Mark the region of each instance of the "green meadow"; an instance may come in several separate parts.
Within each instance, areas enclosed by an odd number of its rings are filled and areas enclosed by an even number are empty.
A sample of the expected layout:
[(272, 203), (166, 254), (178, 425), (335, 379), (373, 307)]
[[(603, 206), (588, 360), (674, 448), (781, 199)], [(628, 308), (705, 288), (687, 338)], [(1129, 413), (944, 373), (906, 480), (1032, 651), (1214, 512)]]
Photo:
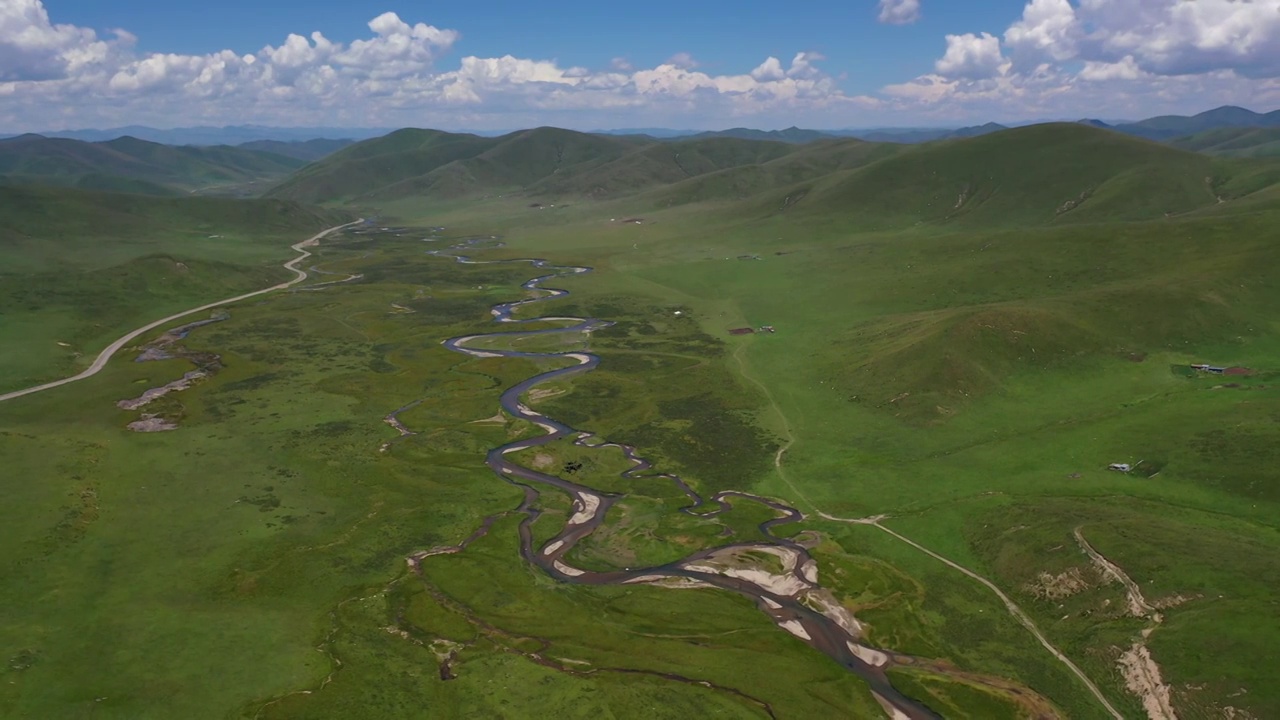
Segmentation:
[[(557, 584), (518, 555), (519, 491), (484, 467), (486, 450), (535, 431), (496, 412), (502, 389), (555, 365), (545, 360), (465, 357), (440, 346), (446, 337), (496, 331), (488, 308), (523, 296), (520, 283), (542, 273), (524, 263), (469, 265), (425, 254), (473, 235), (502, 237), (503, 246), (465, 252), (484, 260), (537, 257), (596, 270), (548, 282), (572, 294), (519, 311), (521, 316), (592, 316), (616, 323), (585, 338), (568, 334), (490, 338), (472, 347), (599, 354), (597, 371), (541, 387), (531, 406), (607, 442), (624, 442), (705, 494), (734, 489), (782, 499), (807, 515), (779, 532), (812, 539), (821, 582), (865, 625), (868, 643), (915, 659), (889, 673), (896, 687), (946, 717), (1110, 717), (1100, 702), (982, 583), (893, 535), (890, 530), (994, 583), (1125, 717), (1144, 717), (1143, 692), (1121, 661), (1136, 642), (1144, 646), (1179, 717), (1280, 716), (1280, 695), (1270, 677), (1280, 626), (1274, 590), (1280, 586), (1280, 352), (1277, 166), (1185, 152), (1086, 128), (1044, 126), (907, 149), (852, 142), (790, 147), (725, 139), (675, 150), (541, 129), (508, 140), (404, 132), (347, 148), (293, 176), (268, 201), (148, 200), (133, 207), (93, 194), (44, 198), (78, 209), (0, 227), (12, 268), (0, 328), (0, 390), (74, 373), (115, 336), (168, 312), (281, 281), (289, 245), (354, 216), (379, 216), (378, 224), (328, 238), (305, 265), (359, 280), (314, 288), (328, 277), (229, 307), (227, 319), (194, 330), (181, 347), (221, 358), (215, 375), (133, 412), (115, 406), (192, 369), (188, 358), (134, 363), (139, 348), (126, 349), (93, 379), (0, 404), (5, 574), (0, 582), (0, 716), (25, 717), (875, 717), (882, 712), (862, 681), (773, 624), (748, 600), (716, 590)], [(579, 482), (626, 496), (566, 560), (592, 570), (672, 562), (702, 548), (758, 540), (768, 507), (743, 498), (714, 518), (679, 512), (688, 499), (656, 478), (621, 479), (622, 453), (563, 442), (516, 455), (529, 468), (581, 464)], [(1128, 589), (1084, 554), (1076, 533), (1135, 582), (1159, 621), (1130, 612)], [(568, 498), (547, 492), (532, 530), (538, 540), (553, 537), (573, 511)], [(130, 432), (144, 411), (179, 426), (172, 432)], [(1249, 369), (1231, 376), (1190, 370), (1196, 363)], [(395, 409), (411, 436), (383, 421)]]
[(102, 348), (131, 329), (180, 311), (269, 286), (293, 277), (279, 266), (289, 257), (288, 246), (331, 226), (352, 219), (350, 213), (315, 210), (280, 201), (197, 198), (159, 199), (150, 197), (49, 188), (0, 186), (0, 321), (0, 394), (73, 374), (87, 366)]

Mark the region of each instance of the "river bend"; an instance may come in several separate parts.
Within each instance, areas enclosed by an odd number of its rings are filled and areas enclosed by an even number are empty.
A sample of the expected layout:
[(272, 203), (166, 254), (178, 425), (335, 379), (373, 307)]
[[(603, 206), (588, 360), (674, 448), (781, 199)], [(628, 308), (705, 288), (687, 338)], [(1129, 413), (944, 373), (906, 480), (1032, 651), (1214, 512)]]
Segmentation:
[[(458, 253), (438, 249), (428, 253), (467, 264), (524, 263), (545, 272), (520, 286), (533, 297), (497, 304), (490, 310), (495, 322), (510, 325), (552, 321), (571, 323), (566, 327), (476, 334), (447, 339), (443, 344), (450, 350), (470, 356), (568, 360), (574, 364), (532, 376), (504, 390), (499, 401), (504, 412), (539, 426), (545, 434), (504, 444), (489, 451), (485, 462), (500, 478), (523, 489), (524, 499), (517, 511), (525, 515), (519, 526), (522, 557), (559, 581), (586, 585), (677, 584), (693, 587), (714, 587), (748, 597), (777, 624), (864, 680), (890, 717), (911, 720), (940, 717), (927, 708), (896, 690), (885, 675), (891, 666), (917, 664), (916, 659), (865, 645), (858, 622), (817, 581), (817, 563), (803, 545), (772, 533), (774, 527), (803, 520), (803, 513), (781, 501), (728, 490), (705, 498), (674, 474), (647, 474), (646, 478), (663, 478), (675, 484), (691, 501), (680, 511), (708, 518), (730, 510), (729, 498), (738, 497), (763, 503), (778, 514), (759, 526), (769, 542), (736, 543), (698, 551), (681, 560), (660, 566), (602, 572), (573, 567), (565, 558), (576, 544), (600, 527), (611, 507), (624, 495), (605, 492), (521, 465), (509, 459), (509, 455), (569, 438), (581, 446), (621, 448), (633, 465), (621, 475), (630, 479), (653, 468), (631, 445), (597, 442), (595, 436), (537, 412), (521, 400), (535, 386), (588, 373), (601, 363), (600, 357), (589, 352), (529, 352), (467, 346), (479, 338), (574, 332), (588, 333), (614, 324), (604, 319), (554, 316), (517, 319), (514, 314), (523, 307), (568, 295), (568, 291), (543, 285), (556, 278), (591, 272), (588, 267), (554, 265), (543, 259), (479, 261)], [(574, 512), (560, 532), (539, 546), (534, 541), (532, 526), (540, 513), (536, 503), (544, 489), (556, 489), (572, 498)], [(746, 551), (763, 552), (782, 559), (785, 574), (726, 565), (724, 559)], [(493, 237), (477, 237), (453, 246), (450, 251), (500, 246)]]

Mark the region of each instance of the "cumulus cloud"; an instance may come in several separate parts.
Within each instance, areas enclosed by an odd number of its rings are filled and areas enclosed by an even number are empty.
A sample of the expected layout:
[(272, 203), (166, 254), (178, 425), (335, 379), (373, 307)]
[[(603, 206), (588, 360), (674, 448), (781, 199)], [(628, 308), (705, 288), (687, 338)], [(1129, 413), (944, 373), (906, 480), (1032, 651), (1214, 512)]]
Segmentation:
[(387, 12), (369, 22), (368, 27), (377, 34), (375, 38), (353, 41), (350, 46), (334, 54), (333, 60), (345, 69), (383, 78), (401, 77), (430, 67), (432, 62), (438, 54), (452, 46), (459, 36), (459, 32), (452, 30), (442, 30), (421, 22), (412, 26), (400, 19), (396, 13)]
[(692, 69), (697, 67), (699, 63), (695, 60), (691, 54), (687, 52), (679, 52), (667, 60), (665, 64), (687, 69)]
[(1067, 0), (1031, 0), (1024, 9), (1021, 19), (1009, 27), (1004, 34), (1004, 44), (1010, 50), (1014, 69), (1021, 70), (1033, 68), (1046, 61), (1061, 62), (1075, 56), (1081, 31), (1074, 9)]
[(1043, 65), (1033, 73), (1013, 73), (976, 82), (933, 74), (883, 88), (889, 110), (916, 113), (921, 120), (944, 122), (962, 119), (977, 121), (1028, 118), (1076, 119), (1082, 117), (1120, 117), (1136, 119), (1166, 112), (1195, 113), (1218, 105), (1239, 104), (1270, 108), (1280, 103), (1280, 80), (1254, 80), (1226, 71), (1196, 75), (1166, 76), (1143, 74), (1127, 61), (1113, 64), (1088, 64), (1078, 73)]
[(1004, 38), (1018, 66), (1031, 67), (1038, 62), (1077, 59), (1089, 62), (1116, 63), (1127, 57), (1141, 70), (1161, 75), (1187, 75), (1229, 70), (1248, 77), (1270, 77), (1280, 73), (1280, 0), (1081, 0), (1074, 6), (1067, 0), (1033, 0), (1026, 6), (1022, 18), (1006, 31)]
[(1078, 26), (1087, 29), (1081, 50), (1087, 60), (1116, 61), (1125, 56), (1132, 56), (1137, 65), (1147, 71), (1163, 75), (1190, 75), (1229, 69), (1247, 77), (1270, 77), (1280, 74), (1280, 0), (1198, 0), (1191, 2), (1176, 0), (1083, 0), (1075, 12)]
[(935, 68), (939, 74), (948, 77), (975, 80), (993, 77), (1000, 73), (1005, 60), (1002, 54), (1000, 40), (988, 33), (978, 34), (946, 35), (947, 48), (944, 56), (936, 62)]
[(1028, 0), (1019, 16), (999, 35), (987, 32), (947, 36), (944, 54), (935, 64), (935, 73), (881, 89), (893, 107), (923, 112), (971, 117), (1077, 117), (1082, 115), (1139, 116), (1161, 112), (1186, 112), (1206, 109), (1215, 104), (1242, 104), (1267, 108), (1280, 100), (1280, 0)]
[(879, 11), (878, 19), (881, 23), (901, 25), (914, 23), (920, 19), (922, 13), (919, 0), (880, 0), (878, 7)]
[(93, 30), (64, 24), (53, 24), (41, 0), (0, 0), (0, 82), (33, 81), (57, 79), (90, 65), (106, 61), (117, 47), (132, 44), (133, 36), (118, 32), (115, 41), (102, 41)]
[(815, 78), (822, 75), (821, 71), (813, 64), (825, 60), (825, 56), (815, 52), (801, 52), (796, 54), (792, 60), (791, 67), (787, 72), (787, 76), (793, 78)]
[[(1205, 109), (1214, 104), (1244, 104), (1262, 108), (1280, 103), (1280, 0), (1030, 0), (1004, 30), (948, 35), (931, 74), (884, 87), (875, 97), (847, 95), (822, 67), (823, 56), (812, 52), (765, 58), (756, 67), (722, 75), (704, 70), (689, 53), (681, 53), (654, 67), (636, 67), (624, 58), (601, 58), (602, 69), (566, 66), (550, 58), (450, 56), (463, 40), (459, 32), (385, 13), (373, 17), (359, 39), (343, 43), (303, 28), (266, 47), (229, 49), (205, 54), (137, 53), (134, 37), (124, 30), (101, 33), (52, 20), (41, 0), (0, 0), (0, 128), (13, 131), (128, 124), (145, 124), (408, 125), (482, 129), (541, 124), (634, 126), (639, 123), (723, 126), (733, 123), (835, 127), (867, 123), (1138, 115)], [(887, 1), (880, 4), (881, 19), (900, 22), (919, 14), (919, 2)]]
[(770, 56), (760, 65), (751, 72), (751, 76), (758, 81), (767, 82), (781, 80), (786, 77), (786, 72), (782, 66), (778, 58)]
[(661, 122), (678, 113), (718, 122), (733, 115), (793, 119), (791, 115), (868, 102), (845, 96), (819, 65), (822, 55), (800, 51), (787, 63), (769, 57), (754, 71), (739, 75), (702, 73), (692, 55), (683, 52), (654, 68), (636, 68), (623, 58), (614, 58), (606, 71), (564, 66), (551, 59), (461, 56), (453, 70), (439, 67), (439, 61), (461, 40), (458, 31), (407, 21), (388, 11), (367, 23), (369, 35), (344, 44), (317, 32), (288, 34), (280, 43), (249, 52), (226, 50), (206, 54), (134, 53), (133, 37), (121, 31), (112, 39), (100, 39), (93, 30), (52, 23), (41, 0), (0, 0), (0, 125), (33, 129), (115, 123), (259, 122), (273, 124), (402, 124), (486, 127), (561, 121), (584, 122), (585, 110), (635, 121), (639, 113)]
[(1149, 78), (1153, 76), (1140, 69), (1132, 56), (1126, 56), (1119, 61), (1114, 63), (1090, 61), (1086, 63), (1078, 75), (1079, 79), (1091, 82), (1104, 82), (1114, 80), (1137, 80), (1141, 78)]

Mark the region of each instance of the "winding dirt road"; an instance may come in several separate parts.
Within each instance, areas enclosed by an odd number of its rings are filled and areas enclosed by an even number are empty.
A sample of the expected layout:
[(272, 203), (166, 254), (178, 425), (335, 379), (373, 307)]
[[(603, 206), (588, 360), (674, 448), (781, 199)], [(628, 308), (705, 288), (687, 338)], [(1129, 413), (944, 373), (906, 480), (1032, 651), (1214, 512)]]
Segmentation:
[(76, 375), (59, 380), (0, 395), (0, 402), (6, 401), (58, 387), (89, 378), (99, 373), (119, 350), (144, 333), (171, 322), (195, 313), (209, 310), (275, 291), (288, 288), (306, 279), (309, 273), (298, 268), (298, 264), (312, 255), (304, 248), (316, 246), (321, 239), (337, 231), (362, 223), (363, 219), (328, 229), (290, 247), (301, 255), (283, 264), (284, 268), (296, 273), (295, 279), (260, 290), (207, 304), (162, 318), (132, 331), (118, 339), (101, 351), (89, 367)]
[[(740, 353), (746, 345), (740, 345), (733, 355), (739, 366), (743, 377), (759, 387), (781, 421), (786, 439), (775, 455), (774, 464), (780, 479), (792, 492), (821, 517), (830, 521), (873, 526), (971, 578), (987, 587), (1002, 601), (1010, 615), (1028, 630), (1045, 649), (1068, 668), (1088, 689), (1095, 698), (1114, 719), (1123, 720), (1122, 716), (1090, 678), (1071, 660), (1053, 645), (1028, 615), (992, 581), (965, 567), (880, 524), (890, 516), (883, 514), (854, 519), (837, 517), (822, 511), (797, 488), (784, 473), (782, 462), (783, 456), (796, 441), (789, 422), (767, 386), (750, 374)], [(1077, 528), (1076, 537), (1091, 555), (1096, 555), (1084, 540)], [(1117, 577), (1128, 587), (1134, 584), (1121, 571)], [(1111, 570), (1118, 570), (1104, 559), (1098, 556)], [(1135, 585), (1130, 589), (1132, 598)], [(1142, 606), (1149, 608), (1143, 599)]]
[[(1050, 643), (1031, 618), (1019, 606), (991, 581), (906, 537), (882, 525), (878, 520), (864, 523), (874, 526), (890, 535), (962, 573), (987, 587), (1001, 599), (1009, 613), (1033, 635), (1042, 646), (1061, 662), (1084, 684), (1103, 707), (1117, 720), (1124, 720), (1123, 715), (1113, 706), (1096, 685), (1074, 662)], [(823, 516), (833, 520), (830, 516)]]

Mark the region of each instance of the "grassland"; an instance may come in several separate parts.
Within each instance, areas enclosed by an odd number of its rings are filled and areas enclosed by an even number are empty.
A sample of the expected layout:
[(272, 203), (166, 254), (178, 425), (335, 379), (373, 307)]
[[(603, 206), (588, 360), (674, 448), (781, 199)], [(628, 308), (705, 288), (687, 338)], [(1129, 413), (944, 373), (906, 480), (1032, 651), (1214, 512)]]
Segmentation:
[[(363, 272), (367, 282), (288, 294), (230, 309), (231, 318), (196, 331), (184, 342), (192, 349), (219, 353), (224, 368), (212, 379), (149, 408), (182, 426), (176, 433), (137, 434), (122, 427), (138, 415), (116, 409), (115, 402), (184, 372), (182, 360), (133, 363), (127, 355), (90, 381), (5, 405), (4, 455), (16, 478), (57, 473), (61, 481), (17, 486), (3, 518), (11, 530), (3, 605), (16, 609), (0, 630), (9, 659), (0, 706), (6, 715), (57, 717), (89, 712), (126, 717), (221, 716), (238, 707), (248, 716), (349, 715), (352, 707), (382, 714), (418, 715), (423, 707), (510, 717), (555, 707), (574, 717), (601, 711), (683, 717), (693, 709), (728, 717), (761, 717), (762, 705), (735, 693), (767, 681), (767, 667), (755, 679), (740, 677), (749, 656), (775, 656), (807, 679), (765, 700), (787, 714), (826, 712), (835, 707), (874, 707), (857, 681), (770, 625), (754, 608), (740, 600), (689, 593), (670, 598), (655, 589), (563, 588), (530, 573), (514, 551), (512, 521), (503, 519), (466, 553), (425, 564), (424, 581), (405, 575), (405, 555), (467, 537), (487, 515), (507, 513), (520, 496), (476, 462), (484, 450), (520, 428), (481, 422), (495, 412), (495, 390), (531, 373), (525, 362), (462, 359), (439, 346), (439, 338), (482, 326), (490, 303), (507, 295), (527, 273), (516, 268), (469, 268), (423, 255), (419, 240), (351, 238), (324, 248), (325, 268)], [(380, 444), (394, 436), (380, 419), (409, 400), (422, 400), (401, 419), (418, 433), (379, 453)], [(439, 684), (435, 651), (459, 643), (458, 684)], [(601, 611), (613, 617), (609, 632), (585, 639), (579, 630)], [(314, 687), (334, 672), (320, 704), (294, 692)], [(720, 691), (659, 676), (674, 673), (724, 686)], [(547, 656), (566, 660), (558, 671), (539, 663)], [(649, 660), (634, 663), (637, 643)]]
[[(786, 499), (810, 516), (787, 531), (813, 537), (822, 581), (866, 624), (872, 644), (923, 659), (894, 683), (948, 717), (1028, 717), (1028, 701), (1066, 718), (1108, 716), (1068, 669), (1045, 650), (986, 587), (874, 526), (822, 519), (888, 515), (881, 524), (994, 582), (1127, 718), (1145, 714), (1118, 661), (1143, 634), (1180, 717), (1275, 717), (1280, 701), (1267, 674), (1277, 637), (1277, 422), (1280, 283), (1271, 235), (1280, 219), (1268, 164), (1219, 161), (1084, 130), (1054, 142), (1052, 127), (890, 152), (860, 147), (839, 165), (799, 148), (665, 185), (634, 184), (639, 193), (586, 199), (601, 177), (558, 191), (581, 194), (567, 207), (529, 207), (548, 186), (512, 196), (377, 201), (403, 225), (444, 226), (444, 237), (502, 234), (507, 246), (482, 252), (486, 259), (536, 256), (595, 267), (597, 272), (556, 282), (574, 293), (538, 311), (615, 320), (589, 340), (601, 368), (530, 400), (540, 411), (638, 450), (703, 491), (737, 489)], [(221, 355), (218, 374), (152, 408), (181, 426), (171, 433), (132, 434), (115, 402), (182, 375), (187, 361), (115, 362), (90, 382), (0, 406), (7, 533), (0, 628), (0, 715), (141, 717), (564, 716), (873, 717), (880, 711), (860, 681), (773, 625), (747, 601), (711, 590), (559, 585), (521, 561), (515, 538), (520, 492), (483, 468), (484, 452), (530, 429), (494, 416), (499, 390), (544, 368), (531, 361), (457, 356), (439, 346), (442, 338), (490, 330), (488, 306), (519, 296), (527, 265), (462, 265), (423, 254), (425, 230), (348, 235), (321, 248), (323, 270), (363, 275), (361, 281), (246, 303), (184, 341), (191, 350)], [(764, 507), (742, 501), (721, 518), (688, 517), (668, 485), (618, 479), (619, 452), (562, 444), (521, 459), (555, 469), (574, 461), (595, 487), (632, 493), (570, 559), (592, 569), (671, 560), (699, 547), (754, 538)], [(1128, 613), (1126, 588), (1104, 575), (1079, 546), (1076, 531), (1139, 586), (1161, 621)], [(548, 495), (534, 535), (550, 538), (572, 511), (567, 500)], [(424, 557), (412, 573), (404, 557), (461, 543), (489, 520), (490, 528), (461, 551)], [(1249, 377), (1218, 377), (1183, 370), (1194, 362), (1252, 368)], [(1034, 170), (1044, 158), (1075, 162), (1066, 177), (1040, 184)], [(574, 341), (550, 336), (510, 340), (519, 349), (578, 349)], [(383, 417), (411, 404), (398, 418), (414, 434), (398, 438)], [(728, 328), (765, 325), (778, 332), (730, 337)], [(1109, 462), (1139, 463), (1136, 473), (1108, 472)], [(674, 201), (696, 183), (698, 202)]]
[[(601, 333), (592, 349), (607, 358), (602, 369), (550, 401), (556, 416), (637, 443), (695, 479), (717, 473), (680, 461), (681, 438), (654, 434), (665, 423), (709, 429), (713, 424), (651, 401), (609, 401), (629, 386), (628, 375), (662, 378), (629, 358), (637, 345), (679, 338), (681, 321), (724, 343), (715, 364), (760, 380), (769, 394), (739, 376), (740, 394), (756, 398), (756, 425), (787, 446), (782, 475), (768, 471), (772, 453), (732, 453), (756, 488), (838, 516), (892, 515), (886, 524), (992, 579), (1018, 601), (1126, 714), (1143, 712), (1115, 663), (1144, 622), (1125, 615), (1121, 588), (1096, 575), (1070, 535), (1075, 526), (1098, 536), (1098, 547), (1154, 596), (1172, 602), (1149, 644), (1183, 714), (1224, 712), (1227, 705), (1265, 718), (1278, 708), (1257, 674), (1275, 638), (1263, 630), (1244, 643), (1244, 664), (1227, 671), (1190, 648), (1219, 646), (1243, 629), (1275, 626), (1272, 594), (1264, 590), (1277, 540), (1271, 450), (1275, 443), (1276, 278), (1268, 229), (1278, 220), (1266, 193), (1203, 202), (1189, 189), (1145, 184), (1148, 221), (1123, 221), (1145, 211), (1131, 204), (1117, 217), (1055, 218), (1053, 200), (1015, 196), (1001, 201), (1029, 208), (1009, 229), (943, 213), (921, 227), (874, 210), (876, 192), (864, 191), (866, 214), (841, 223), (834, 208), (767, 215), (739, 202), (664, 210), (649, 207), (640, 226), (610, 223), (627, 209), (621, 204), (535, 213), (511, 200), (505, 214), (488, 206), (484, 226), (507, 234), (513, 253), (537, 251), (604, 270), (574, 281), (569, 311), (640, 314), (651, 326), (621, 338)], [(827, 528), (835, 537), (854, 536), (861, 552), (887, 559), (938, 595), (984, 592), (962, 576), (868, 528)], [(1057, 577), (1073, 568), (1092, 579), (1055, 603), (1043, 595), (1041, 572)], [(1176, 371), (1196, 361), (1250, 367), (1252, 378), (1232, 381)], [(983, 167), (972, 142), (911, 160)], [(428, 216), (435, 222), (470, 230), (469, 209), (442, 206)], [(937, 617), (965, 617), (955, 644), (983, 642), (968, 612), (954, 606)], [(776, 325), (775, 334), (730, 339), (728, 327)], [(1108, 473), (1107, 463), (1143, 461), (1141, 474)], [(1022, 646), (1011, 665), (1022, 663), (1042, 650)], [(1241, 176), (1271, 172), (1264, 166), (1238, 166)], [(1010, 219), (984, 202), (971, 211)], [(1257, 549), (1232, 555), (1223, 549), (1258, 544)], [(1004, 612), (991, 596), (983, 614)], [(769, 441), (754, 438), (745, 445), (769, 449)], [(928, 220), (926, 200), (911, 211)], [(1167, 218), (1162, 206), (1184, 208)]]
[(69, 375), (84, 368), (106, 344), (134, 328), (177, 311), (275, 284), (292, 276), (279, 265), (293, 256), (288, 245), (351, 217), (347, 213), (315, 211), (282, 201), (237, 201), (207, 198), (163, 199), (139, 196), (45, 188), (0, 187), (0, 336), (0, 389), (8, 391)]
[(1280, 128), (1222, 128), (1206, 131), (1170, 141), (1173, 146), (1219, 156), (1260, 158), (1280, 156)]

